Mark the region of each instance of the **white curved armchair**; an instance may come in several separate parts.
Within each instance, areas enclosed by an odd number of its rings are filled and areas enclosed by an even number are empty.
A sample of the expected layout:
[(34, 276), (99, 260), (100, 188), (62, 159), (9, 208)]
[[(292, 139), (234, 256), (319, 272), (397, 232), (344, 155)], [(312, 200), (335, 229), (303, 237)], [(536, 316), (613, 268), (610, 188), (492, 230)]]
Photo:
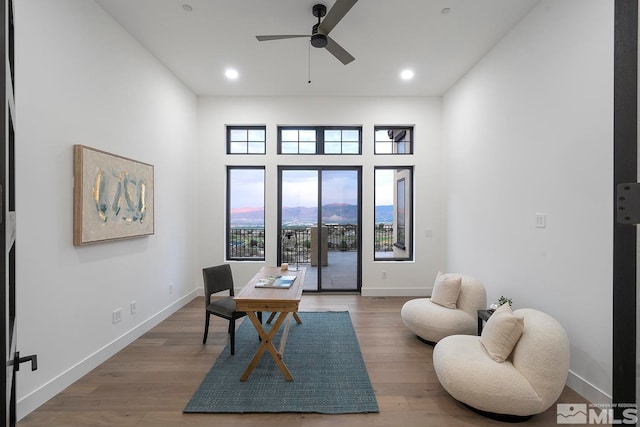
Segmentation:
[(568, 375), (569, 361), (569, 340), (563, 327), (550, 315), (534, 309), (518, 309), (512, 315), (524, 318), (524, 327), (521, 335), (509, 357), (503, 362), (496, 362), (489, 354), (477, 336), (450, 336), (440, 341), (435, 347), (433, 353), (433, 365), (440, 383), (451, 396), (473, 408), (496, 415), (530, 416), (543, 412), (556, 402), (563, 390)]
[(430, 298), (418, 298), (407, 301), (402, 307), (401, 316), (405, 326), (423, 340), (432, 343), (436, 343), (446, 336), (457, 334), (477, 334), (477, 310), (486, 309), (486, 291), (481, 281), (473, 277), (460, 274), (461, 284), (456, 303), (456, 308), (448, 308), (432, 302)]

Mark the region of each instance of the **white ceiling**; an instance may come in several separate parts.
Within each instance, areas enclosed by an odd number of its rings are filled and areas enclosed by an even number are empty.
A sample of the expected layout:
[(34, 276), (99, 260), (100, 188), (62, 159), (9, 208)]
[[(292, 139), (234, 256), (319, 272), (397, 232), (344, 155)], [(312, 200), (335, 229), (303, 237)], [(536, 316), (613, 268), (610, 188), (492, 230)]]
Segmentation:
[[(239, 96), (337, 96), (440, 96), (468, 70), (536, 4), (539, 0), (360, 0), (329, 35), (357, 59), (345, 66), (324, 49), (310, 48), (306, 38), (258, 42), (254, 35), (289, 34), (310, 34), (312, 26), (317, 22), (311, 11), (313, 4), (322, 3), (329, 9), (336, 0), (95, 0), (148, 50), (198, 95)], [(225, 78), (224, 72), (229, 66), (237, 69), (241, 76), (233, 82)], [(410, 81), (401, 80), (398, 73), (406, 68), (414, 69), (415, 77)], [(185, 11), (183, 4), (191, 5), (192, 11)], [(445, 7), (451, 10), (446, 15), (441, 12)], [(309, 70), (312, 82), (308, 83)]]

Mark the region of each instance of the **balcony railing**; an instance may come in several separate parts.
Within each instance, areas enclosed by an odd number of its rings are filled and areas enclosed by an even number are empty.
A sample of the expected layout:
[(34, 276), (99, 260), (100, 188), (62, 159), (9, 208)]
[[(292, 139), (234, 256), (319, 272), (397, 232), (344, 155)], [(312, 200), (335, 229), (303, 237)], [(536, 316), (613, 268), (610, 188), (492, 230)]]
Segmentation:
[(228, 254), (228, 259), (264, 259), (265, 255), (265, 249), (264, 228), (239, 228), (233, 227), (229, 230), (228, 245), (229, 243)]
[[(265, 259), (264, 228), (250, 228), (232, 227), (229, 232), (229, 239), (228, 258), (233, 259)], [(315, 232), (311, 233), (313, 227), (303, 226), (299, 227), (287, 227), (282, 229), (282, 262), (290, 263), (310, 263), (312, 256), (312, 235), (315, 236)], [(322, 226), (327, 238), (327, 251), (354, 251), (358, 249), (359, 242), (357, 238), (358, 232), (357, 224), (331, 224)], [(380, 223), (375, 226), (374, 251), (379, 252), (393, 252), (393, 225)]]

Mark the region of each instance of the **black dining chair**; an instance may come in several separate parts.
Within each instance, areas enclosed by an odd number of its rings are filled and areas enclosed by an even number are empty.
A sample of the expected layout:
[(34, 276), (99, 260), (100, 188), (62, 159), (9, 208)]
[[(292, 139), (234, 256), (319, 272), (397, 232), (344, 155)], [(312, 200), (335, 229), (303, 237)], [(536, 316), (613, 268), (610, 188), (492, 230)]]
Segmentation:
[[(228, 332), (230, 336), (230, 351), (233, 356), (235, 352), (235, 320), (246, 316), (246, 312), (236, 311), (236, 304), (233, 298), (234, 294), (233, 278), (231, 268), (229, 264), (225, 264), (217, 266), (203, 268), (206, 316), (203, 343), (204, 345), (207, 339), (210, 317), (211, 314), (221, 317), (225, 319), (229, 320)], [(211, 295), (223, 291), (229, 291), (229, 296), (211, 301)]]

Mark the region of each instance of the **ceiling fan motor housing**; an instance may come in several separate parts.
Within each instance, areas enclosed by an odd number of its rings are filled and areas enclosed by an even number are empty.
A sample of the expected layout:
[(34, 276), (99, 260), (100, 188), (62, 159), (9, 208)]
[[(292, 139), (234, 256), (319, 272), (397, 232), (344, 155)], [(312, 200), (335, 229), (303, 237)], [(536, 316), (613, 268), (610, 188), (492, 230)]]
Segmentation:
[(317, 48), (321, 48), (325, 47), (328, 43), (327, 36), (323, 34), (315, 32), (314, 33), (311, 37), (311, 45)]
[(311, 39), (311, 43), (313, 47), (319, 48), (323, 48), (327, 45), (328, 41), (326, 35), (318, 32), (320, 24), (320, 19), (326, 15), (326, 6), (322, 4), (315, 4), (312, 10), (314, 16), (318, 18), (318, 23), (313, 26)]

